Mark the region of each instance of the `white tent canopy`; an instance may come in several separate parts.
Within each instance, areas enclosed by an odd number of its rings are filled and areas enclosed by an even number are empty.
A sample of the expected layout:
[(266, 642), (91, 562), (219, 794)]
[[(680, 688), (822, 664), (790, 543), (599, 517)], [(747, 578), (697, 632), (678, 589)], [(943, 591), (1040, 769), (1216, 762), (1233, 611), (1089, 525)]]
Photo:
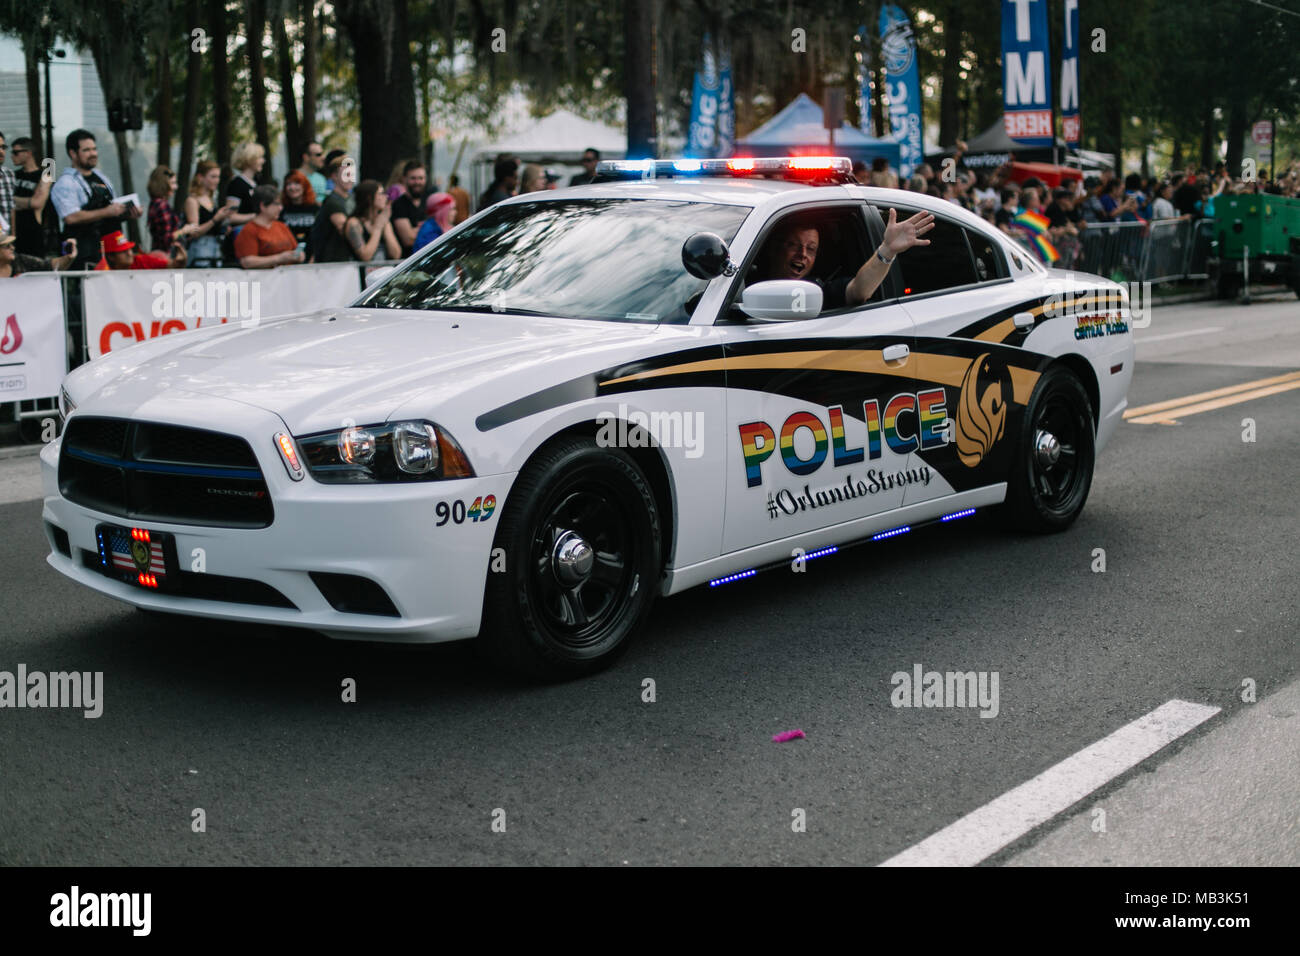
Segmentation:
[(601, 152), (602, 158), (624, 158), (626, 147), (626, 136), (621, 130), (581, 117), (567, 110), (559, 109), (529, 126), (496, 142), (479, 148), (475, 153), (475, 161), (493, 161), (498, 153), (510, 153), (530, 162), (577, 165), (584, 150), (591, 146)]

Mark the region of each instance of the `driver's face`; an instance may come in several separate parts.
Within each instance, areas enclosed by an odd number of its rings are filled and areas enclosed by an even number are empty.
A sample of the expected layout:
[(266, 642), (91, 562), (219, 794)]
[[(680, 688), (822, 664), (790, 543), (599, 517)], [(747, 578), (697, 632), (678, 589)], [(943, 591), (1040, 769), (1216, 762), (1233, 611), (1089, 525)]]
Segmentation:
[(805, 228), (790, 231), (778, 239), (769, 254), (769, 277), (773, 279), (803, 279), (810, 273), (814, 265), (819, 245), (819, 235), (817, 229)]

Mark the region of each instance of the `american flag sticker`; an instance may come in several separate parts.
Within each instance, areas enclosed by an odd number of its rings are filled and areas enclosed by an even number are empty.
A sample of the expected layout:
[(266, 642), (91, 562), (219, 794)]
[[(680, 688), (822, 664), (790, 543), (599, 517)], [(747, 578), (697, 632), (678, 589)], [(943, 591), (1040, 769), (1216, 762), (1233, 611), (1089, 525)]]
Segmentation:
[(104, 539), (109, 561), (114, 570), (127, 573), (139, 579), (139, 583), (155, 587), (157, 580), (165, 575), (166, 569), (162, 541), (151, 537), (149, 531), (142, 529), (106, 528)]

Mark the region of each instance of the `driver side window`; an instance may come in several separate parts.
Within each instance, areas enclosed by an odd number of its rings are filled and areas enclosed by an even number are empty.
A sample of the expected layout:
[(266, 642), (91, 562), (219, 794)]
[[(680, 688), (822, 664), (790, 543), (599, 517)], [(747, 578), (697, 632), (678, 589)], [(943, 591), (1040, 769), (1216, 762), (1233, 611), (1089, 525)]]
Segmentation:
[[(737, 288), (732, 310), (733, 317), (744, 318), (735, 306), (744, 287), (758, 282), (776, 279), (799, 279), (817, 283), (823, 290), (822, 316), (838, 314), (863, 307), (845, 303), (845, 288), (866, 261), (872, 251), (861, 208), (855, 204), (789, 212), (775, 220), (745, 266), (743, 286)], [(877, 289), (870, 302), (883, 300), (883, 291)]]

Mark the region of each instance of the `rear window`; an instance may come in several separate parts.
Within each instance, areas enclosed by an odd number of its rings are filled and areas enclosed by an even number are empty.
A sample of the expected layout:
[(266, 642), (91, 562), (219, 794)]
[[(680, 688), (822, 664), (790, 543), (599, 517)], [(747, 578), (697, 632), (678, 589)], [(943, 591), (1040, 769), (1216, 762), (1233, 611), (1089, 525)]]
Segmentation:
[(639, 199), (588, 199), (543, 201), (495, 206), (479, 219), (439, 239), (417, 255), (403, 269), (363, 295), (356, 304), (376, 308), (470, 311), (636, 322), (686, 323), (695, 298), (708, 283), (687, 273), (680, 258), (683, 242), (695, 232), (712, 232), (730, 244), (750, 208), (695, 202)]

